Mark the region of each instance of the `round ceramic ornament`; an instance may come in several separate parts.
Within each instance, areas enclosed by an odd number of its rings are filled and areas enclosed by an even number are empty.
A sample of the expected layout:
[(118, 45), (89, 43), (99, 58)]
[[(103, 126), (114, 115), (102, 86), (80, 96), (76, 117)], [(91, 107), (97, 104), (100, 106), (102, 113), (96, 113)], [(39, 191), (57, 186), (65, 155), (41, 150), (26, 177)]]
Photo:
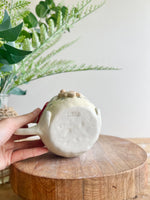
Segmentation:
[(16, 133), (18, 135), (40, 135), (41, 139), (48, 149), (52, 152), (58, 155), (65, 157), (72, 157), (80, 155), (88, 150), (94, 145), (98, 138), (100, 133), (101, 125), (101, 119), (100, 110), (95, 107), (86, 97), (76, 92), (72, 91), (67, 92), (62, 89), (59, 94), (51, 99), (46, 105), (40, 117), (39, 121), (36, 126), (28, 128), (22, 128), (17, 130)]

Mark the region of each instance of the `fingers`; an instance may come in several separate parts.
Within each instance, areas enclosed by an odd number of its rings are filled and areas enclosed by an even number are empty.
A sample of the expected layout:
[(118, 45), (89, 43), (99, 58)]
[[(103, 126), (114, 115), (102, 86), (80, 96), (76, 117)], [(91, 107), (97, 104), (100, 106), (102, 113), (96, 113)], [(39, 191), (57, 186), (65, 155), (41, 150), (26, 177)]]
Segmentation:
[(19, 116), (12, 118), (12, 122), (14, 126), (15, 124), (15, 130), (17, 130), (17, 129), (26, 125), (27, 125), (27, 124), (32, 122), (36, 119), (40, 112), (41, 111), (40, 108), (35, 109), (33, 112), (20, 116)]
[(48, 149), (44, 147), (35, 147), (37, 148), (32, 148), (28, 149), (18, 150), (14, 152), (13, 152), (11, 160), (11, 164), (15, 162), (23, 160), (29, 158), (37, 156), (44, 154), (48, 152)]
[(0, 123), (0, 145), (2, 145), (7, 141), (8, 141), (18, 128), (22, 127), (27, 124), (35, 120), (39, 114), (41, 110), (38, 108), (36, 109), (32, 112), (28, 114), (20, 116), (14, 117), (9, 118), (1, 120)]

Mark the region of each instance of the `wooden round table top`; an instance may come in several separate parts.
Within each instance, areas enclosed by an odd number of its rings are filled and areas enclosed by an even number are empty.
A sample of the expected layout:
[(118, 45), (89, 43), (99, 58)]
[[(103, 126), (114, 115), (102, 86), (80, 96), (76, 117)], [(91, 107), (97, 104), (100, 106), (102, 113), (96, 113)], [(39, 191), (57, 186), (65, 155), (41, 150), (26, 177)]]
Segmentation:
[(72, 158), (65, 158), (57, 156), (49, 152), (47, 154), (22, 161), (15, 163), (11, 168), (11, 184), (15, 192), (25, 199), (29, 199), (36, 200), (40, 199), (44, 200), (48, 199), (55, 200), (96, 200), (100, 199), (105, 200), (123, 200), (135, 197), (142, 190), (143, 190), (147, 182), (147, 154), (141, 147), (127, 140), (111, 136), (101, 135), (99, 139), (92, 149), (78, 157)]

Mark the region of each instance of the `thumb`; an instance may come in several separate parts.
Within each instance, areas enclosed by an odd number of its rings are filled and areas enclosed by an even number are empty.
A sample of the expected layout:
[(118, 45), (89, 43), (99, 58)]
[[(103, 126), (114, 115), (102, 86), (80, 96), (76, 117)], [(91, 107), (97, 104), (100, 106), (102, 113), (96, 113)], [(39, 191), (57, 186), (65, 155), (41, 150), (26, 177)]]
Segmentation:
[(13, 123), (15, 124), (15, 128), (16, 130), (21, 127), (28, 124), (29, 123), (33, 122), (37, 117), (41, 111), (41, 110), (42, 109), (38, 108), (36, 109), (30, 113), (24, 115), (18, 116), (14, 118), (13, 119)]

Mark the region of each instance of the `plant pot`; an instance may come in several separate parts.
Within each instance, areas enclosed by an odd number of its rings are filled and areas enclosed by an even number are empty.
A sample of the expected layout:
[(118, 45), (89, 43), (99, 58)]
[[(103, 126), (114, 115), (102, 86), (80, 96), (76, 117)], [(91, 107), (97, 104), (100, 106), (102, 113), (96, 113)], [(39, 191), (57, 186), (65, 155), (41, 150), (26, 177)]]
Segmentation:
[[(4, 94), (0, 94), (0, 120), (3, 120), (1, 119), (12, 117), (17, 116), (17, 114), (15, 110), (11, 107), (8, 106), (9, 96), (10, 95)], [(9, 167), (3, 170), (0, 170), (0, 184), (4, 184), (9, 182)]]

